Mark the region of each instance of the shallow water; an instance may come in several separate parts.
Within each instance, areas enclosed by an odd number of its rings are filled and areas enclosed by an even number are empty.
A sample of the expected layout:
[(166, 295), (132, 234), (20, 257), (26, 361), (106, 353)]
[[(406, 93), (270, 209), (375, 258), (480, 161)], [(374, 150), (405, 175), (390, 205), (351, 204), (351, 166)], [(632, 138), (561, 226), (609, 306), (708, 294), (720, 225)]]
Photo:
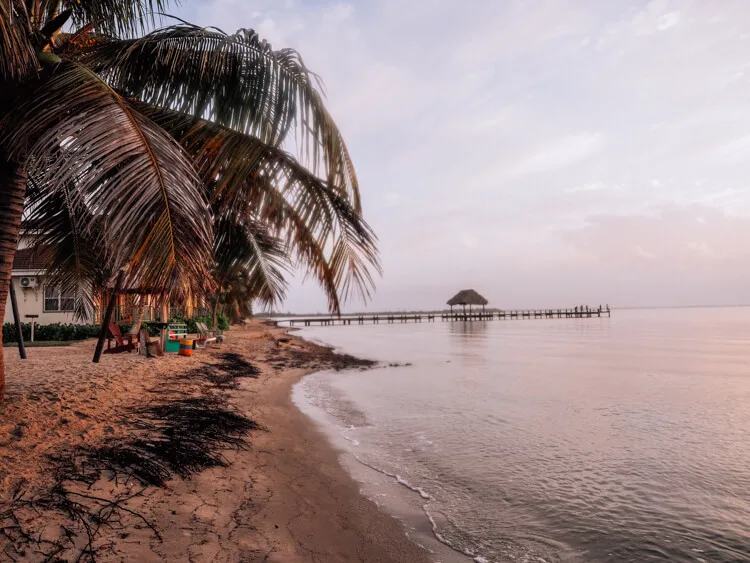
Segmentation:
[(500, 321), (350, 326), (304, 329), (303, 336), (327, 342), (351, 354), (391, 362), (412, 362), (411, 366), (359, 372), (318, 373), (305, 379), (296, 392), (303, 407), (327, 412), (328, 429), (346, 438), (347, 448), (357, 459), (412, 486), (442, 541), (486, 561), (750, 561), (750, 308), (718, 309), (619, 311), (610, 319)]

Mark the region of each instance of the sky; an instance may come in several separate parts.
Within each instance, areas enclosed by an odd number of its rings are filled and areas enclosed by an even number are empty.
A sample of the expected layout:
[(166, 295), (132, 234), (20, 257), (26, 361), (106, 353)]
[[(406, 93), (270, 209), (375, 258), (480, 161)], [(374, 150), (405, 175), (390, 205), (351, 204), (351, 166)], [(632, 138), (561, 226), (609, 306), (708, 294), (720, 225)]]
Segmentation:
[[(579, 0), (350, 0), (185, 0), (173, 13), (196, 24), (232, 31), (242, 27), (255, 29), (276, 48), (294, 47), (324, 82), (329, 108), (350, 147), (361, 185), (365, 217), (379, 237), (384, 273), (370, 302), (355, 300), (345, 310), (439, 309), (458, 289), (475, 288), (496, 307), (563, 307), (581, 304), (622, 306), (697, 305), (750, 303), (750, 15), (746, 0), (617, 1)], [(294, 280), (281, 311), (325, 312), (326, 300), (314, 281)]]

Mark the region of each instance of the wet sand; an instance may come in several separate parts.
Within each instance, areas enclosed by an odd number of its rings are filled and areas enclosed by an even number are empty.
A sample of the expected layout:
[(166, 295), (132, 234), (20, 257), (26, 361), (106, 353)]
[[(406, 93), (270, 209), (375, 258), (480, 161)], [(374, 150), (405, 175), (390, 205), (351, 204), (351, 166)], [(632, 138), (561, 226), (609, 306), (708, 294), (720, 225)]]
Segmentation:
[[(0, 408), (0, 519), (0, 529), (0, 561), (42, 561), (49, 553), (49, 544), (66, 546), (56, 557), (74, 561), (86, 549), (82, 561), (171, 561), (428, 562), (428, 553), (407, 539), (402, 525), (360, 495), (359, 487), (339, 464), (338, 454), (308, 418), (291, 403), (290, 389), (302, 376), (317, 369), (357, 367), (357, 362), (258, 323), (230, 331), (227, 343), (210, 351), (199, 351), (191, 358), (172, 356), (150, 360), (131, 354), (104, 356), (101, 365), (90, 364), (93, 342), (79, 343), (67, 348), (31, 348), (26, 363), (19, 361), (13, 348), (6, 348), (8, 398)], [(135, 487), (101, 477), (80, 493), (88, 498), (126, 498), (118, 519), (96, 529), (91, 546), (81, 528), (54, 511), (18, 510), (16, 522), (6, 518), (14, 494), (33, 499), (53, 485), (54, 464), (49, 458), (81, 447), (133, 436), (132, 409), (157, 400), (220, 395), (229, 405), (265, 428), (247, 435), (248, 448), (223, 452), (228, 466), (207, 469), (187, 479), (173, 477), (165, 487)], [(261, 370), (257, 378), (237, 379), (237, 388), (221, 389), (181, 374), (204, 364), (217, 364), (219, 353), (237, 353)], [(53, 543), (41, 544), (19, 539), (18, 525), (32, 538), (45, 538)], [(80, 534), (70, 541), (58, 541), (72, 532)], [(122, 496), (123, 486), (133, 495)]]

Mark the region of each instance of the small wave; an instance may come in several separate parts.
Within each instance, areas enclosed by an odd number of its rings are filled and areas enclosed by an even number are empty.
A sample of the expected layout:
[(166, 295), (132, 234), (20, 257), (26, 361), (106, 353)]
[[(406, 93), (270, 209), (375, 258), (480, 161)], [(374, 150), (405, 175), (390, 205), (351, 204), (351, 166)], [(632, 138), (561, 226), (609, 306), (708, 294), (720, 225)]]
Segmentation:
[[(492, 563), (488, 559), (478, 556), (475, 552), (456, 545), (441, 534), (437, 523), (425, 504), (422, 509), (429, 521), (431, 526), (433, 536), (441, 543), (456, 552), (473, 559), (474, 563)], [(385, 470), (375, 466), (363, 460), (356, 454), (352, 453), (353, 458), (362, 465), (369, 468), (378, 473), (395, 479), (397, 483), (414, 492), (418, 493), (423, 500), (431, 500), (434, 498), (422, 488), (414, 486), (398, 474), (391, 473)]]
[(474, 551), (456, 545), (438, 532), (438, 525), (432, 515), (424, 505), (423, 510), (431, 525), (433, 534), (438, 541), (456, 552), (467, 556), (468, 557), (472, 558), (475, 563), (491, 563), (489, 560), (481, 556), (476, 555)]
[(400, 475), (396, 475), (396, 481), (400, 484), (413, 491), (418, 493), (422, 498), (427, 500), (431, 500), (432, 498), (423, 488), (414, 486), (400, 476)]
[(343, 437), (347, 441), (355, 447), (360, 446), (360, 441), (354, 438), (352, 438), (348, 436), (344, 433), (342, 433)]
[(433, 498), (423, 488), (415, 486), (411, 484), (398, 474), (394, 474), (370, 464), (357, 455), (353, 453), (352, 454), (355, 460), (359, 463), (383, 475), (393, 478), (401, 485), (419, 494), (424, 500), (430, 500)]

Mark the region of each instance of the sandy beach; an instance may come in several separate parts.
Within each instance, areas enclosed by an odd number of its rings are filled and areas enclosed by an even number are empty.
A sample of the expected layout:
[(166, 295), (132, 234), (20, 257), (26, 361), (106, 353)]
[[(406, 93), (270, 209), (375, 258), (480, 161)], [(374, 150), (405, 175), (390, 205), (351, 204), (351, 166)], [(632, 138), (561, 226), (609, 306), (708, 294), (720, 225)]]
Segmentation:
[[(359, 487), (339, 464), (338, 453), (290, 400), (291, 386), (307, 373), (324, 368), (368, 368), (357, 361), (255, 322), (231, 331), (225, 345), (184, 358), (173, 355), (151, 360), (133, 354), (105, 355), (99, 365), (92, 364), (93, 342), (78, 343), (66, 348), (30, 348), (28, 361), (21, 362), (13, 348), (6, 348), (8, 398), (0, 408), (0, 561), (129, 561), (428, 562), (428, 553), (408, 540), (401, 524), (360, 495)], [(176, 448), (175, 459), (149, 454), (163, 445), (181, 444), (181, 439), (195, 455), (187, 460), (178, 459), (184, 452)], [(218, 446), (201, 449), (216, 438)], [(150, 465), (140, 466), (145, 452)]]

